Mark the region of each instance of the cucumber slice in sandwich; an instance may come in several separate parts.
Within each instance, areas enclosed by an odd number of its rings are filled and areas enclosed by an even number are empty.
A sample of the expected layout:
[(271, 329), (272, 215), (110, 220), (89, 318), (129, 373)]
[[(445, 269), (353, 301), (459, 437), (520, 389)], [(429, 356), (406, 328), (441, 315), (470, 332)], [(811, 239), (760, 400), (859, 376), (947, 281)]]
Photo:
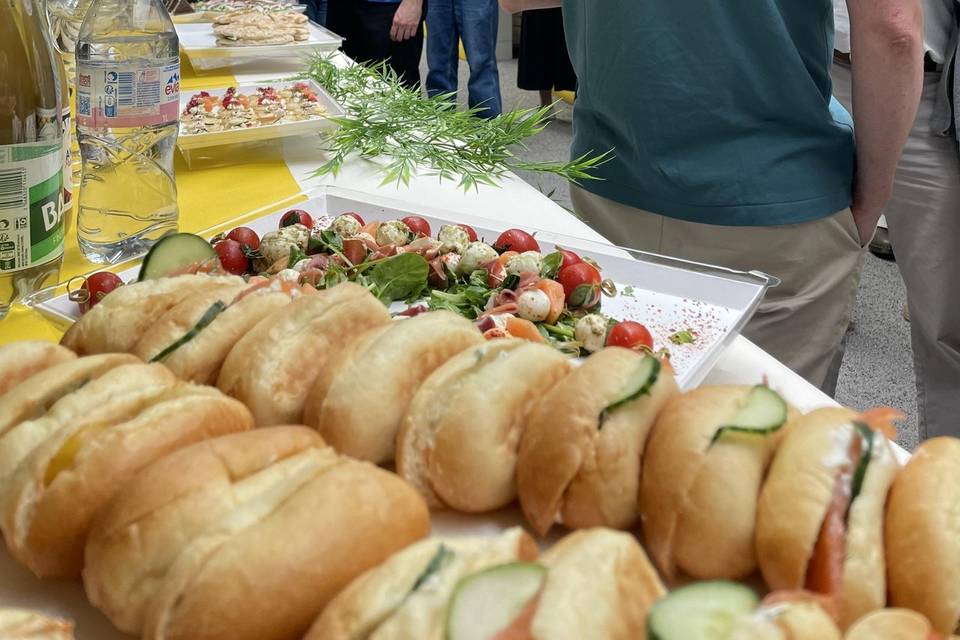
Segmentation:
[(178, 349), (189, 342), (208, 326), (227, 308), (226, 304), (218, 300), (209, 307), (205, 313), (189, 331), (170, 345), (161, 351), (150, 360), (151, 363), (156, 362), (161, 362)]
[(739, 583), (722, 581), (696, 583), (676, 590), (654, 604), (651, 608), (647, 622), (649, 640), (726, 640), (738, 618), (751, 613), (756, 609), (759, 601), (753, 590)]
[(860, 494), (862, 490), (868, 466), (872, 458), (876, 433), (868, 426), (860, 422), (854, 422), (854, 427), (862, 439), (861, 448), (861, 454), (854, 473), (851, 484), (851, 497), (850, 504), (851, 506)]
[(636, 369), (627, 380), (620, 395), (600, 412), (598, 428), (602, 428), (603, 424), (611, 413), (645, 395), (649, 395), (650, 391), (657, 380), (662, 366), (660, 361), (655, 357), (647, 355), (643, 358)]
[(139, 280), (156, 279), (180, 272), (194, 264), (218, 258), (217, 253), (209, 242), (199, 236), (189, 233), (176, 233), (162, 237), (149, 251), (144, 258), (139, 275)]
[(542, 588), (548, 570), (544, 566), (533, 563), (516, 562), (497, 566), (462, 578), (458, 583), (451, 598), (447, 614), (445, 640), (488, 640), (507, 628), (517, 620)]
[(726, 433), (742, 433), (756, 435), (766, 435), (776, 432), (786, 423), (788, 414), (787, 404), (780, 395), (765, 385), (757, 385), (751, 389), (744, 404), (732, 418), (729, 425), (719, 427), (711, 440), (711, 445)]

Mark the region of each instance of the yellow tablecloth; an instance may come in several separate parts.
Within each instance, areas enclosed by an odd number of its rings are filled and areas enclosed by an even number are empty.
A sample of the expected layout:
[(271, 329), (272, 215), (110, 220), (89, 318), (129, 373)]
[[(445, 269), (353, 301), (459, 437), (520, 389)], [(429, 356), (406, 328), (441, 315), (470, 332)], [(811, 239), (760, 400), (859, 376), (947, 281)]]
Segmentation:
[[(215, 157), (203, 162), (194, 161), (189, 168), (178, 151), (175, 162), (181, 230), (195, 232), (229, 221), (247, 212), (296, 195), (300, 189), (284, 161), (278, 144), (246, 149), (233, 147), (220, 150)], [(57, 325), (39, 313), (17, 304), (0, 323), (0, 344), (25, 339), (59, 340), (65, 328)], [(64, 259), (60, 279), (65, 281), (98, 268), (81, 257), (77, 241), (74, 209), (66, 238)], [(181, 56), (181, 90), (185, 92), (204, 87), (226, 86), (237, 83), (233, 75), (221, 73), (200, 73), (194, 70), (185, 57)]]

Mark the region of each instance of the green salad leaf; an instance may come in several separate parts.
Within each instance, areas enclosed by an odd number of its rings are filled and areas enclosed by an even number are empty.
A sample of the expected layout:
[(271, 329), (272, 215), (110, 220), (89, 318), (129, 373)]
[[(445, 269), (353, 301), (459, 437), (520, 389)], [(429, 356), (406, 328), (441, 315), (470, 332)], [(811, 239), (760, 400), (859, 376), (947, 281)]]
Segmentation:
[(548, 254), (543, 258), (541, 266), (541, 277), (552, 279), (556, 278), (559, 272), (563, 262), (563, 256), (559, 251)]
[(413, 300), (423, 296), (428, 288), (427, 281), (429, 270), (429, 265), (423, 257), (415, 253), (403, 253), (379, 262), (365, 274), (368, 285), (373, 293), (385, 304), (399, 300)]

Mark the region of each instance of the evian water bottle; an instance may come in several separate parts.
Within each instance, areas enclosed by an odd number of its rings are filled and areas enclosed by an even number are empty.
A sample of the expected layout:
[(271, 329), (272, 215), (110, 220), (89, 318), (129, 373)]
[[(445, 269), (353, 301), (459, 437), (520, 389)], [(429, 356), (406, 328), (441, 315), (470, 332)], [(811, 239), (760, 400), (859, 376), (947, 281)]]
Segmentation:
[(82, 178), (79, 190), (77, 230), (80, 247), (87, 260), (99, 263), (123, 261), (144, 252), (162, 236), (177, 229), (178, 215), (173, 157), (178, 130), (179, 98), (179, 74), (178, 39), (172, 22), (161, 0), (97, 0), (89, 10), (81, 26), (77, 44), (77, 130), (82, 161)]

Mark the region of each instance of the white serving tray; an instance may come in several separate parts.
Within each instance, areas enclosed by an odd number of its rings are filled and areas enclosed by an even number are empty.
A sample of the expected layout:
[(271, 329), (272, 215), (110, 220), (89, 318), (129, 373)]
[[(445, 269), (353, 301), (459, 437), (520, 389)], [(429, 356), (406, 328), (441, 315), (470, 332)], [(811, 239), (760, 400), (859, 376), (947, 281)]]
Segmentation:
[[(187, 151), (215, 146), (253, 142), (295, 136), (313, 134), (337, 126), (329, 117), (345, 115), (342, 108), (315, 80), (307, 80), (266, 82), (236, 87), (239, 93), (252, 94), (257, 87), (271, 86), (279, 90), (291, 87), (300, 82), (308, 84), (318, 97), (318, 101), (327, 113), (326, 117), (311, 118), (306, 120), (280, 123), (243, 129), (207, 133), (187, 134), (181, 130), (178, 136), (177, 144), (181, 151)], [(202, 90), (214, 96), (222, 96), (226, 87), (199, 89), (181, 93), (180, 102), (180, 114), (185, 109), (191, 97)]]
[[(617, 283), (618, 295), (612, 298), (603, 296), (602, 312), (620, 320), (635, 320), (647, 326), (653, 335), (655, 348), (668, 347), (680, 387), (690, 390), (701, 382), (729, 342), (733, 340), (755, 311), (768, 286), (777, 284), (776, 278), (760, 273), (746, 273), (674, 259), (565, 236), (528, 227), (519, 220), (513, 225), (535, 234), (544, 254), (559, 246), (593, 258), (602, 266), (604, 276)], [(310, 213), (318, 223), (348, 211), (358, 212), (366, 221), (398, 219), (408, 215), (420, 215), (428, 220), (435, 235), (441, 224), (465, 223), (474, 227), (480, 238), (492, 243), (507, 226), (502, 223), (424, 207), (414, 209), (408, 204), (335, 187), (323, 187), (306, 193), (304, 201), (279, 207), (274, 205), (204, 231), (201, 235), (209, 237), (243, 223), (261, 235), (277, 228), (280, 217), (290, 208), (301, 208)], [(34, 296), (35, 308), (70, 323), (79, 317), (79, 311), (62, 287), (53, 296)], [(675, 345), (668, 342), (671, 333), (690, 328), (700, 335), (693, 345)], [(117, 272), (126, 282), (136, 278), (140, 266), (136, 265)], [(406, 307), (396, 302), (394, 312)]]
[(207, 70), (256, 63), (288, 63), (291, 58), (296, 59), (308, 56), (316, 52), (333, 51), (339, 48), (342, 42), (342, 38), (316, 23), (308, 22), (307, 26), (310, 32), (309, 40), (278, 45), (246, 46), (218, 46), (212, 23), (174, 23), (181, 48), (187, 56), (192, 66), (198, 70)]

